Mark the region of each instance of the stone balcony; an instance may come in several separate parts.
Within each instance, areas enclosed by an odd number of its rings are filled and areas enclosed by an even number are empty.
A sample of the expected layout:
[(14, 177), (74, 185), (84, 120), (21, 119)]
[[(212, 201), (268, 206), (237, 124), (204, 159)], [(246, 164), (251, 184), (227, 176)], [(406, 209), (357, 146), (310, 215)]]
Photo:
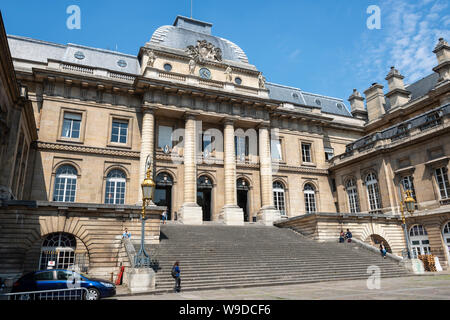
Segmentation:
[(425, 138), (429, 138), (431, 134), (448, 130), (450, 126), (450, 104), (448, 104), (429, 111), (423, 114), (386, 129), (380, 132), (376, 132), (359, 139), (352, 143), (347, 145), (345, 153), (333, 157), (330, 161), (330, 167), (335, 167), (351, 161), (379, 151), (393, 149), (404, 144), (419, 141)]

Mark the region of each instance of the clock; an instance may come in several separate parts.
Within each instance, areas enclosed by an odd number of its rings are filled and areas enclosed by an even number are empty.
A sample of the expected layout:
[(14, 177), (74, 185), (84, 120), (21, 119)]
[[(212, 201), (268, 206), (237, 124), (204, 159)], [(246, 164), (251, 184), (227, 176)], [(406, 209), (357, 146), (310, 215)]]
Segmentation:
[(199, 71), (199, 73), (200, 77), (201, 77), (205, 79), (210, 79), (211, 77), (211, 73), (209, 69), (205, 68), (201, 68)]

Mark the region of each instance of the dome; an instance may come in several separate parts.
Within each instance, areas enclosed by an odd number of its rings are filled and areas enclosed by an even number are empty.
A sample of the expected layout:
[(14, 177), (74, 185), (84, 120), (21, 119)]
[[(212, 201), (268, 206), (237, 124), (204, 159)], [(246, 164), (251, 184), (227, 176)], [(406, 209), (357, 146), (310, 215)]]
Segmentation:
[(223, 59), (248, 64), (249, 62), (247, 56), (241, 48), (229, 40), (211, 35), (212, 24), (180, 16), (177, 16), (173, 26), (161, 26), (154, 32), (150, 40), (150, 44), (177, 49), (184, 50), (191, 45), (195, 46), (198, 40), (205, 40), (221, 50)]

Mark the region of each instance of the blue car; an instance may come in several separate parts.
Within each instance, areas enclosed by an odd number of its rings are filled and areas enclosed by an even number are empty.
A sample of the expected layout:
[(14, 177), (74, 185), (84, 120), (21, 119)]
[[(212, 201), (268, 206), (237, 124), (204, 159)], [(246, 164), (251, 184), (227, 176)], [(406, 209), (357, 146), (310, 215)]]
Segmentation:
[(51, 270), (45, 270), (29, 273), (23, 276), (13, 284), (12, 293), (22, 292), (54, 290), (82, 287), (88, 290), (83, 297), (86, 300), (98, 300), (102, 298), (114, 296), (116, 293), (116, 285), (108, 281), (91, 278), (81, 273), (69, 270), (61, 269), (55, 269)]

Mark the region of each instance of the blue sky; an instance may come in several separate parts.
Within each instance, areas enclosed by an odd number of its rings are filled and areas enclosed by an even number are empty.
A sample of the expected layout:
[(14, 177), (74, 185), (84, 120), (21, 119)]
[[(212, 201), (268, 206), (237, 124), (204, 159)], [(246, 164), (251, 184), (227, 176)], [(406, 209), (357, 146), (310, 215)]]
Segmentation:
[[(433, 72), (432, 68), (436, 65), (436, 59), (432, 51), (441, 36), (450, 42), (450, 7), (447, 0), (432, 0), (332, 0), (263, 1), (249, 0), (193, 0), (193, 18), (213, 23), (213, 34), (233, 41), (245, 51), (251, 63), (264, 73), (268, 81), (296, 87), (306, 91), (341, 98), (346, 101), (354, 87), (362, 93), (375, 81), (387, 86), (384, 78), (393, 64), (405, 77), (405, 83), (411, 83)], [(161, 25), (171, 25), (177, 15), (190, 16), (190, 0), (173, 0), (155, 1), (151, 0), (107, 1), (72, 0), (8, 1), (3, 0), (0, 5), (7, 33), (64, 44), (71, 43), (113, 50), (136, 55), (141, 47), (150, 39), (153, 32)], [(74, 4), (81, 8), (81, 30), (70, 30), (66, 27), (67, 7)], [(381, 8), (381, 29), (368, 30), (366, 22), (370, 15), (366, 11), (371, 4)]]

